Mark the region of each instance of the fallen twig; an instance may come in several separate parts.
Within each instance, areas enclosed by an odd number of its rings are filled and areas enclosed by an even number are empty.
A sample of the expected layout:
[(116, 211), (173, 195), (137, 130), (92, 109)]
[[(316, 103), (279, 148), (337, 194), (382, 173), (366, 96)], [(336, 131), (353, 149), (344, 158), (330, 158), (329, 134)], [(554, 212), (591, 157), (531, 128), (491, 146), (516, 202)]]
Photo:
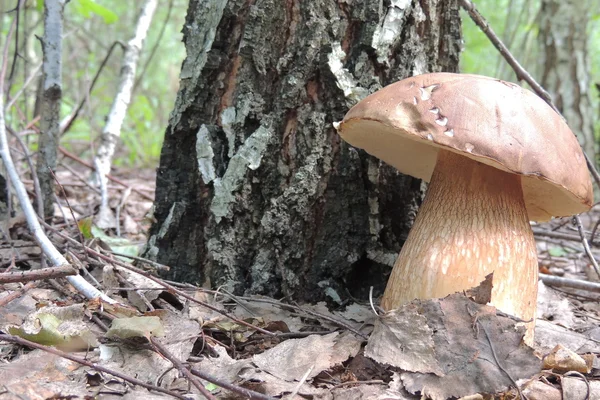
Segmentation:
[(565, 287), (584, 290), (597, 293), (600, 293), (600, 283), (586, 281), (566, 278), (564, 278), (546, 274), (539, 274), (540, 280), (545, 284), (551, 286), (561, 287)]
[(77, 275), (78, 272), (70, 265), (66, 265), (62, 266), (35, 270), (0, 273), (0, 284), (21, 282), (25, 282), (70, 276)]
[(189, 382), (197, 388), (203, 396), (209, 400), (217, 400), (193, 375), (183, 364), (180, 360), (179, 360), (172, 354), (168, 350), (160, 341), (154, 338), (150, 338), (151, 344), (155, 347), (157, 352), (166, 358), (187, 378)]
[(21, 288), (1, 298), (0, 299), (0, 308), (4, 307), (5, 305), (21, 296), (27, 291), (32, 288), (36, 287), (39, 283), (37, 281), (33, 281), (28, 283)]
[[(532, 230), (535, 236), (542, 237), (546, 237), (564, 240), (572, 241), (577, 242), (581, 242), (581, 238), (579, 235), (562, 232), (550, 231), (542, 229), (537, 229), (533, 228)], [(593, 246), (600, 246), (600, 243), (591, 241), (588, 243)]]
[[(368, 339), (368, 336), (361, 332), (344, 322), (320, 313), (310, 310), (305, 309), (299, 306), (285, 303), (274, 300), (268, 299), (257, 298), (247, 297), (237, 297), (238, 299), (253, 302), (265, 303), (274, 305), (280, 307), (284, 309), (290, 309), (316, 317), (321, 319), (326, 320), (337, 326), (350, 331), (356, 334), (364, 339)], [(224, 291), (223, 292), (229, 296), (234, 296)]]
[(145, 388), (151, 390), (162, 393), (184, 400), (188, 400), (188, 398), (184, 396), (164, 388), (150, 384), (132, 377), (102, 366), (82, 358), (74, 356), (70, 354), (48, 346), (41, 345), (36, 343), (16, 336), (4, 334), (0, 334), (0, 341), (11, 343), (19, 344), (19, 345), (44, 351), (86, 366), (93, 369), (116, 377), (128, 382)]
[(596, 260), (590, 248), (587, 240), (584, 233), (582, 224), (581, 220), (578, 215), (577, 215), (572, 218), (577, 228), (586, 254), (590, 260), (593, 267), (597, 275), (600, 277), (600, 269)]
[[(81, 164), (87, 167), (92, 170), (95, 169), (93, 165), (85, 161), (79, 157), (68, 151), (62, 147), (59, 147), (59, 151), (64, 155)], [(147, 200), (154, 201), (153, 197), (143, 192), (139, 189), (132, 187), (132, 190)], [(111, 175), (107, 175), (108, 180), (116, 183), (126, 188), (130, 186)]]
[[(27, 191), (18, 174), (11, 156), (6, 133), (4, 111), (3, 96), (0, 96), (0, 152), (6, 171), (9, 176), (27, 220), (29, 230), (30, 230), (39, 246), (54, 266), (61, 266), (70, 264), (67, 261), (51, 242), (45, 234), (38, 221), (38, 217), (31, 204)], [(115, 301), (102, 293), (95, 288), (79, 275), (67, 276), (67, 279), (78, 291), (88, 298), (100, 298), (109, 303), (115, 303)], [(0, 93), (3, 93), (3, 85), (6, 68), (6, 61), (8, 49), (8, 40), (3, 55), (4, 62), (0, 72)]]
[(113, 257), (109, 257), (86, 246), (69, 237), (68, 235), (56, 230), (50, 225), (42, 221), (41, 221), (47, 228), (68, 241), (76, 247), (83, 249), (92, 255), (108, 262), (137, 273), (157, 283), (169, 291), (187, 299), (188, 300), (218, 313), (226, 317), (239, 324), (268, 335), (274, 336), (274, 333), (251, 324), (237, 318), (223, 310), (199, 300), (177, 288), (152, 275), (141, 269), (121, 261)]

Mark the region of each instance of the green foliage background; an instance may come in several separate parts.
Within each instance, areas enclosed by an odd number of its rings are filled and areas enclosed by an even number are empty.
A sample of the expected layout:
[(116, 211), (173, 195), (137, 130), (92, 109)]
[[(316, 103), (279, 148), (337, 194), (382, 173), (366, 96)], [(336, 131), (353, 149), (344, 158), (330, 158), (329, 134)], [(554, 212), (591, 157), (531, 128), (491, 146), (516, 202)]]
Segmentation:
[[(115, 164), (135, 167), (148, 167), (156, 165), (160, 152), (163, 136), (178, 88), (178, 73), (185, 54), (180, 31), (184, 22), (188, 0), (160, 0), (138, 65), (136, 85), (127, 114)], [(63, 100), (61, 119), (72, 113), (84, 96), (113, 43), (119, 41), (125, 43), (131, 38), (142, 1), (102, 0), (72, 0), (65, 6), (63, 38)], [(96, 142), (101, 132), (118, 86), (119, 73), (123, 51), (118, 46), (112, 53), (74, 126), (61, 140), (61, 145), (88, 159), (92, 156)], [(26, 9), (21, 13), (20, 41), (16, 72), (11, 89), (11, 96), (15, 96), (23, 87), (34, 68), (40, 64), (42, 59), (41, 44), (34, 36), (43, 36), (43, 0), (26, 1)], [(30, 84), (13, 108), (7, 113), (7, 119), (14, 128), (23, 130), (33, 117), (35, 104), (36, 88)], [(14, 18), (14, 13), (6, 12), (15, 6), (7, 1), (2, 7), (3, 14), (0, 20), (0, 29), (3, 39), (7, 37), (9, 28)], [(10, 54), (15, 51), (13, 34)], [(153, 57), (149, 60), (152, 49), (157, 47)], [(34, 149), (36, 140), (29, 140)]]
[[(481, 14), (486, 18), (492, 28), (521, 64), (537, 80), (541, 80), (541, 59), (539, 55), (540, 48), (538, 41), (540, 0), (473, 0)], [(485, 35), (474, 23), (465, 11), (461, 10), (462, 23), (464, 42), (464, 50), (461, 56), (461, 72), (479, 74), (496, 77), (504, 80), (516, 82), (515, 74)], [(590, 90), (596, 117), (595, 128), (596, 140), (600, 142), (600, 94), (595, 85), (600, 83), (600, 1), (590, 2), (599, 6), (589, 10), (590, 22), (588, 28), (589, 45), (588, 50), (589, 61), (591, 69)]]
[[(178, 75), (185, 53), (180, 34), (186, 14), (187, 0), (159, 0), (159, 4), (146, 40), (138, 69), (137, 83), (122, 131), (122, 143), (119, 147), (116, 164), (133, 167), (155, 167), (159, 156), (162, 140), (178, 87)], [(63, 102), (62, 117), (69, 115), (82, 99), (112, 44), (116, 41), (127, 42), (133, 31), (142, 1), (102, 0), (72, 0), (66, 5), (63, 51)], [(539, 46), (537, 42), (539, 0), (478, 0), (475, 4), (517, 58), (535, 77), (539, 76)], [(61, 144), (86, 158), (91, 157), (117, 89), (122, 50), (117, 47), (107, 62), (82, 114), (67, 135), (62, 139)], [(514, 81), (514, 74), (485, 36), (473, 23), (463, 11), (464, 50), (461, 61), (462, 72), (481, 74)], [(21, 41), (16, 72), (11, 88), (11, 97), (20, 92), (35, 66), (41, 63), (41, 45), (34, 35), (43, 36), (43, 0), (28, 0), (21, 21)], [(34, 116), (35, 88), (29, 85), (13, 109), (8, 112), (7, 119), (15, 128), (24, 130)], [(592, 68), (591, 86), (600, 81), (600, 10), (590, 10), (591, 15), (589, 56)], [(3, 13), (0, 19), (0, 30), (5, 38), (15, 13)], [(594, 109), (598, 110), (598, 92), (592, 87)], [(5, 5), (4, 12), (15, 5)], [(150, 60), (151, 51), (156, 46), (155, 53)], [(30, 144), (35, 148), (35, 140), (30, 140)]]

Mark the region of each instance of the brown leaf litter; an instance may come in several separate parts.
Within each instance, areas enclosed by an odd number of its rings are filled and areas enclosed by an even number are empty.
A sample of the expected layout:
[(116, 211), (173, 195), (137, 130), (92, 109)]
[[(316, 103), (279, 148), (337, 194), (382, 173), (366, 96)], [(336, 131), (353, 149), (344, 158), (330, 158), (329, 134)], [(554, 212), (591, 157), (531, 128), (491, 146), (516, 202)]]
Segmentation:
[[(557, 290), (540, 284), (535, 349), (524, 346), (522, 323), (486, 305), (493, 282), (491, 278), (474, 290), (440, 299), (416, 300), (392, 312), (377, 316), (368, 304), (350, 304), (339, 310), (329, 310), (324, 303), (298, 306), (263, 297), (241, 297), (180, 284), (168, 284), (147, 272), (166, 267), (139, 260), (137, 268), (106, 251), (107, 243), (84, 249), (74, 238), (73, 224), (68, 222), (49, 234), (54, 243), (87, 268), (86, 275), (120, 303), (114, 306), (80, 299), (61, 278), (57, 281), (2, 285), (0, 294), (0, 399), (24, 398), (41, 399), (64, 397), (178, 398), (261, 399), (478, 399), (599, 399), (600, 308), (595, 296), (575, 289)], [(578, 244), (538, 240), (541, 260), (548, 272), (572, 278), (582, 275)], [(38, 265), (40, 254), (17, 217), (10, 227), (12, 236), (20, 239), (0, 249), (3, 265), (14, 271)], [(138, 240), (147, 225), (143, 217), (151, 204), (134, 190), (119, 215), (129, 224), (129, 237)], [(67, 191), (78, 218), (93, 214), (93, 198), (72, 184)], [(26, 342), (24, 338), (53, 347)], [(564, 251), (548, 250), (559, 245)]]

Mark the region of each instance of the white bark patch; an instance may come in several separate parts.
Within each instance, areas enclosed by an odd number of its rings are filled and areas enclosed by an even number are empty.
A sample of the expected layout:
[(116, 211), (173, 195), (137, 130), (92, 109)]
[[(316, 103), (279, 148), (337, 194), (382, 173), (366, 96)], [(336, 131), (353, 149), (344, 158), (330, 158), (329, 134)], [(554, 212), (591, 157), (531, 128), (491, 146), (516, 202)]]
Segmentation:
[(415, 58), (413, 64), (413, 76), (424, 74), (429, 72), (428, 67), (428, 60), (426, 56), (421, 52), (419, 52)]
[(209, 132), (205, 124), (202, 124), (197, 134), (196, 147), (196, 154), (199, 172), (204, 183), (208, 184), (217, 178), (213, 162), (214, 154)]
[(100, 179), (106, 184), (108, 178), (105, 176), (110, 173), (112, 161), (131, 98), (140, 54), (157, 6), (158, 0), (147, 0), (143, 6), (136, 25), (134, 36), (128, 42), (123, 57), (120, 73), (118, 90), (113, 102), (101, 135), (101, 142), (98, 148), (95, 158), (95, 164), (97, 168), (95, 180), (98, 185)]
[(376, 29), (373, 35), (372, 46), (375, 50), (377, 55), (377, 61), (382, 64), (389, 66), (389, 54), (392, 53), (391, 48), (396, 40), (398, 40), (403, 27), (407, 8), (413, 3), (409, 0), (391, 0), (388, 10), (381, 24)]
[(228, 151), (228, 156), (229, 158), (233, 157), (235, 148), (235, 133), (233, 130), (233, 125), (236, 120), (236, 111), (234, 107), (228, 107), (222, 112), (221, 117), (221, 126), (227, 137), (229, 150)]
[(202, 24), (197, 24), (199, 19), (195, 19), (187, 28), (201, 37), (199, 41), (201, 47), (201, 51), (197, 53), (199, 55), (194, 58), (186, 58), (183, 63), (180, 75), (181, 80), (196, 76), (203, 68), (208, 58), (208, 52), (212, 49), (212, 45), (215, 38), (217, 28), (222, 18), (223, 12), (227, 2), (225, 1), (209, 1), (204, 4)]
[(359, 87), (351, 74), (347, 69), (343, 67), (343, 60), (346, 56), (346, 53), (342, 50), (340, 42), (332, 43), (332, 51), (328, 56), (328, 64), (331, 71), (336, 79), (336, 84), (343, 92), (345, 97), (353, 104), (361, 100), (368, 95), (368, 91), (361, 87)]
[(171, 207), (168, 214), (157, 235), (157, 237), (161, 239), (165, 237), (166, 234), (169, 230), (170, 226), (173, 221), (173, 217), (175, 209), (178, 203), (174, 203)]
[(371, 250), (367, 250), (367, 255), (368, 259), (386, 266), (393, 267), (395, 263), (398, 256), (397, 252), (386, 252), (380, 249), (373, 250), (369, 249)]
[(214, 179), (214, 187), (215, 193), (210, 208), (211, 211), (215, 217), (217, 224), (224, 217), (228, 216), (230, 212), (229, 206), (235, 200), (234, 193), (240, 186), (246, 173), (247, 168), (254, 170), (258, 168), (265, 151), (268, 143), (273, 134), (271, 130), (261, 125), (245, 142), (231, 159), (228, 165), (227, 169), (222, 178), (218, 178)]

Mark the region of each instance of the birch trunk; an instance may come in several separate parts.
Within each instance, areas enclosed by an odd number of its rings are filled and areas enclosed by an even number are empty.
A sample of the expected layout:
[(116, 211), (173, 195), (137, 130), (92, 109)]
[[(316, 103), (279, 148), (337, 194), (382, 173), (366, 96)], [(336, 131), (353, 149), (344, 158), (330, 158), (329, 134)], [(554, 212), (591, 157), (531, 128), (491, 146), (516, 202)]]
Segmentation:
[(596, 156), (597, 147), (594, 135), (594, 111), (591, 99), (590, 63), (588, 53), (588, 26), (591, 10), (597, 10), (600, 3), (596, 0), (542, 0), (540, 16), (541, 21), (539, 37), (543, 48), (541, 65), (543, 65), (542, 84), (552, 95), (555, 103), (565, 117), (570, 126), (577, 135), (584, 150), (590, 159), (597, 164)]
[[(136, 25), (134, 35), (128, 42), (124, 52), (120, 73), (118, 90), (108, 115), (107, 120), (101, 135), (101, 142), (97, 150), (94, 163), (97, 167), (96, 176), (96, 183), (100, 184), (99, 179), (103, 180), (105, 186), (107, 182), (107, 176), (110, 172), (112, 160), (131, 98), (140, 54), (156, 9), (158, 0), (147, 0), (142, 7)], [(103, 199), (103, 207), (106, 207), (106, 200)]]
[(41, 190), (42, 199), (37, 199), (43, 203), (44, 217), (53, 217), (54, 191), (54, 179), (53, 172), (56, 168), (60, 118), (60, 109), (62, 94), (62, 38), (63, 16), (66, 0), (45, 0), (44, 5), (44, 34), (42, 39), (43, 55), (43, 75), (40, 128), (39, 151), (36, 168)]
[(455, 0), (336, 1), (332, 0), (292, 1), (265, 0), (247, 1), (190, 0), (184, 32), (187, 57), (180, 72), (181, 84), (163, 146), (157, 180), (155, 217), (145, 255), (171, 266), (170, 278), (224, 288), (237, 293), (258, 293), (313, 301), (325, 299), (340, 303), (350, 294), (365, 298), (371, 285), (382, 291), (421, 198), (420, 181), (399, 175), (394, 169), (341, 142), (333, 127), (359, 99), (383, 86), (411, 75), (434, 71), (457, 71), (460, 44), (460, 20)]

